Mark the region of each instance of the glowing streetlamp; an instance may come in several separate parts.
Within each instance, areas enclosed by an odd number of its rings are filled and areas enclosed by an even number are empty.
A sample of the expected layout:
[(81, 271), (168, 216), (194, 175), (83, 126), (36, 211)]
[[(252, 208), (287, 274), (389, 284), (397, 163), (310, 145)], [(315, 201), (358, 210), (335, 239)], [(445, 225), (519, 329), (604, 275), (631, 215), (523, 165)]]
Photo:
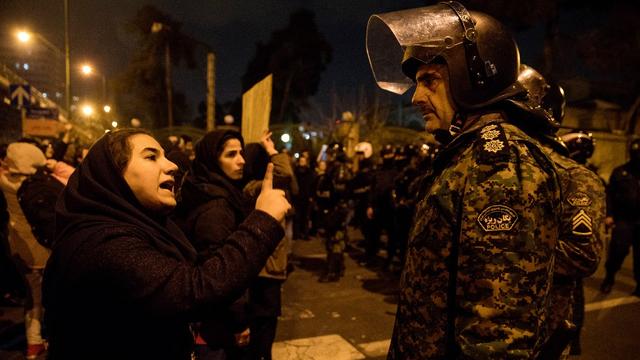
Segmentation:
[(93, 72), (93, 68), (91, 65), (85, 64), (81, 66), (81, 72), (85, 75), (91, 75)]
[[(95, 74), (101, 77), (102, 83), (102, 101), (104, 102), (108, 101), (107, 100), (106, 77), (101, 73), (95, 70), (95, 69), (91, 64), (85, 63), (80, 66), (80, 70), (83, 75), (87, 77), (91, 76)], [(104, 111), (107, 112), (109, 111)]]
[(89, 117), (93, 115), (95, 111), (94, 110), (93, 106), (89, 105), (90, 104), (86, 104), (81, 106), (81, 111), (84, 116)]
[(112, 125), (113, 128), (116, 128), (118, 125), (117, 121), (112, 121), (111, 125)]
[(16, 31), (15, 36), (20, 43), (26, 44), (30, 42), (34, 37), (43, 44), (54, 52), (58, 56), (65, 58), (65, 106), (70, 118), (71, 114), (71, 90), (70, 69), (69, 65), (70, 63), (70, 59), (68, 39), (68, 8), (67, 4), (68, 0), (64, 0), (65, 6), (65, 51), (60, 50), (57, 46), (54, 45), (42, 35), (36, 32), (32, 32), (25, 30)]
[(104, 112), (106, 113), (110, 113), (111, 109), (112, 108), (108, 105), (105, 105), (103, 108)]
[(32, 36), (32, 34), (27, 31), (21, 30), (16, 33), (16, 36), (19, 41), (23, 43), (26, 43), (30, 41)]

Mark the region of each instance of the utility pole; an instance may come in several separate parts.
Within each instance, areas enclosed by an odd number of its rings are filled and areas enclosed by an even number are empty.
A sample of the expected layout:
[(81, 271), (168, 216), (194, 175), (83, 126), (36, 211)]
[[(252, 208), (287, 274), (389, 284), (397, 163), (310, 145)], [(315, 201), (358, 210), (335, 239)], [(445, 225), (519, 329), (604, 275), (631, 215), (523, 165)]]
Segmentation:
[(212, 50), (207, 53), (207, 98), (206, 129), (208, 132), (215, 130), (215, 55)]
[(72, 116), (71, 107), (71, 95), (70, 72), (70, 56), (69, 33), (69, 0), (64, 0), (64, 23), (65, 35), (64, 33), (65, 41), (65, 105), (66, 107), (68, 120), (71, 120)]
[(171, 66), (170, 47), (168, 39), (165, 45), (165, 78), (167, 98), (167, 107), (168, 125), (170, 128), (173, 127), (173, 112), (172, 105), (173, 101), (172, 96), (172, 87)]

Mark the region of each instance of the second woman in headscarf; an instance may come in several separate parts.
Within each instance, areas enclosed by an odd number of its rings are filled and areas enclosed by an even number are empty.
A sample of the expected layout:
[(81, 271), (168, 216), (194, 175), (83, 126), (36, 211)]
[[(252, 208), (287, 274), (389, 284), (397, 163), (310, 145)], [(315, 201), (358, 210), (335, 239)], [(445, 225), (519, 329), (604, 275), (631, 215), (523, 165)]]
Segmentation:
[[(243, 153), (244, 142), (240, 133), (230, 130), (217, 130), (208, 133), (199, 141), (195, 148), (196, 155), (192, 165), (192, 171), (184, 181), (180, 195), (181, 199), (177, 208), (175, 217), (176, 221), (196, 248), (199, 257), (205, 259), (223, 245), (227, 238), (251, 212), (250, 203), (242, 193), (244, 160)], [(213, 312), (211, 317), (197, 326), (198, 332), (196, 351), (199, 359), (215, 360), (240, 358), (249, 341), (249, 324), (247, 304), (248, 299), (245, 292), (231, 307)]]

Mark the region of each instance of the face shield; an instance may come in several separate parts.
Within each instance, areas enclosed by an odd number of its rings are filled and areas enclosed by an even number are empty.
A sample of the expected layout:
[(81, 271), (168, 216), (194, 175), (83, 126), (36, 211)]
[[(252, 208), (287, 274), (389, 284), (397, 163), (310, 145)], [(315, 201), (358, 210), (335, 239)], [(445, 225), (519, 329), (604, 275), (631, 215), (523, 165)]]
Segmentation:
[[(378, 86), (383, 89), (398, 94), (403, 94), (414, 85), (415, 72), (420, 64), (428, 64), (438, 57), (447, 58), (447, 50), (463, 45), (462, 28), (458, 15), (447, 5), (439, 5), (372, 15), (368, 21), (366, 39), (367, 54), (372, 71)], [(461, 29), (453, 32), (452, 29)]]
[(495, 19), (486, 14), (478, 12), (470, 12), (458, 2), (450, 1), (431, 6), (374, 15), (370, 17), (367, 28), (366, 45), (369, 62), (377, 84), (383, 89), (398, 94), (403, 94), (414, 85), (415, 75), (420, 65), (435, 62), (446, 64), (449, 75), (450, 92), (458, 110), (469, 112), (520, 94), (525, 91), (517, 81), (520, 61), (518, 48), (508, 29)]

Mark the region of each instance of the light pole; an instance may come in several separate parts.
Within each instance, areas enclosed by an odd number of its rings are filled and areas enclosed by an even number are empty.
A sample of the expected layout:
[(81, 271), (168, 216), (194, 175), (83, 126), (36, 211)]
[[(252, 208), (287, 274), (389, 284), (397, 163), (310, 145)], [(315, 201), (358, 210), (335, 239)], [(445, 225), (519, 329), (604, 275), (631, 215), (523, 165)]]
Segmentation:
[[(167, 106), (168, 126), (173, 128), (172, 89), (171, 62), (169, 39), (167, 38), (165, 45), (165, 82), (166, 86)], [(158, 22), (153, 22), (151, 29), (152, 33), (158, 33), (162, 31), (169, 31), (172, 29), (168, 25)]]
[(69, 121), (71, 119), (71, 92), (70, 69), (70, 54), (69, 31), (69, 4), (68, 0), (64, 0), (64, 27), (65, 49), (65, 102), (68, 114)]

